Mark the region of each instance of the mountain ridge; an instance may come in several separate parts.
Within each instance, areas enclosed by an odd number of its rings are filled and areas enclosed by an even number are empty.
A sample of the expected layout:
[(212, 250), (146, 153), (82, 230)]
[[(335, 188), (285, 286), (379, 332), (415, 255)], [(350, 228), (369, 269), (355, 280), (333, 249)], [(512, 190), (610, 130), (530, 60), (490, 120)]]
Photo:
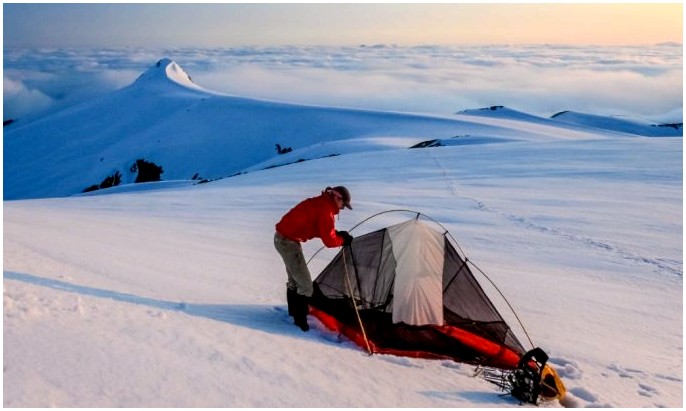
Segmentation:
[(649, 137), (674, 137), (683, 135), (683, 123), (667, 124), (654, 123), (649, 121), (629, 118), (625, 118), (620, 116), (601, 116), (593, 114), (570, 111), (563, 111), (550, 116), (553, 120), (568, 124), (595, 127), (601, 129), (612, 130), (634, 134), (638, 134)]
[[(408, 148), (423, 141), (469, 135), (484, 137), (480, 141), (508, 141), (526, 139), (597, 138), (597, 131), (588, 132), (585, 128), (560, 122), (551, 127), (530, 128), (520, 119), (504, 122), (463, 115), (453, 117), (301, 105), (232, 96), (207, 90), (196, 84), (181, 66), (171, 59), (163, 58), (143, 73), (131, 84), (110, 94), (68, 108), (27, 124), (13, 124), (5, 129), (4, 184), (4, 199), (59, 197), (77, 194), (112, 179), (122, 184), (134, 183), (137, 175), (131, 170), (138, 160), (152, 163), (164, 169), (162, 180), (214, 179), (237, 174), (257, 166), (266, 167), (308, 159), (368, 150)], [(275, 149), (276, 144), (294, 149), (287, 162)], [(528, 132), (524, 136), (516, 125), (524, 125)], [(295, 157), (306, 151), (308, 157)]]

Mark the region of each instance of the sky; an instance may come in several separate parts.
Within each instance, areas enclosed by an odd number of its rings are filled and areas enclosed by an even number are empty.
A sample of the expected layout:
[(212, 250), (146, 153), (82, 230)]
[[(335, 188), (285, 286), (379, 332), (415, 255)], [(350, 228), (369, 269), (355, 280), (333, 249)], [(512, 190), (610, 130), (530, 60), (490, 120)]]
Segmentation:
[(4, 4), (4, 47), (155, 46), (195, 46), (212, 47), (244, 45), (349, 45), (387, 43), (406, 45), (431, 44), (554, 44), (637, 45), (682, 41), (682, 4), (519, 4), (499, 4), (204, 4), (200, 5), (178, 4)]

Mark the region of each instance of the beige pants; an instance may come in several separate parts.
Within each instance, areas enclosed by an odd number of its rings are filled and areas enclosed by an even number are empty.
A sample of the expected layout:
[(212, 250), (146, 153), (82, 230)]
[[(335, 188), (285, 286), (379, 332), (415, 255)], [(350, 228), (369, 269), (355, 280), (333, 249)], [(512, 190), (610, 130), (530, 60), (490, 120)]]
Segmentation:
[(311, 276), (305, 260), (300, 242), (293, 241), (276, 232), (274, 238), (275, 247), (281, 256), (285, 264), (288, 278), (287, 285), (288, 289), (296, 290), (298, 294), (311, 297), (313, 292), (313, 286)]

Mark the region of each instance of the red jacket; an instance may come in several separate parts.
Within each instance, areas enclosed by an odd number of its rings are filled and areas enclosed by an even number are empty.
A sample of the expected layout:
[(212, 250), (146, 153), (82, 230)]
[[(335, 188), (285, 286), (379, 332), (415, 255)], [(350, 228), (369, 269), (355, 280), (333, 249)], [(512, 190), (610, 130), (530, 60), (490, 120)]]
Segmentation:
[(340, 211), (334, 199), (328, 193), (324, 193), (319, 196), (306, 199), (297, 205), (282, 217), (282, 218), (276, 225), (276, 231), (285, 237), (294, 241), (303, 242), (312, 239), (316, 237), (320, 238), (327, 247), (332, 248), (343, 246), (343, 239), (336, 235), (335, 226), (335, 217)]

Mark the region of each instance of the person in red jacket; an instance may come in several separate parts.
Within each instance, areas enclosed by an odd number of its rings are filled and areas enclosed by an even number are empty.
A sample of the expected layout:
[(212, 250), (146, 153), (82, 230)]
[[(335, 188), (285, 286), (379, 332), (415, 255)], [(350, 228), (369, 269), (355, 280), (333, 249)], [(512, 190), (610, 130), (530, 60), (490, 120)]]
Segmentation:
[(347, 231), (335, 231), (335, 216), (344, 208), (352, 209), (350, 204), (351, 198), (349, 190), (345, 186), (326, 187), (319, 196), (306, 199), (287, 212), (275, 226), (276, 230), (274, 241), (275, 247), (281, 256), (285, 264), (288, 278), (287, 285), (287, 298), (289, 315), (293, 316), (295, 325), (299, 326), (303, 331), (308, 331), (309, 327), (307, 323), (308, 299), (312, 296), (313, 288), (312, 280), (302, 250), (301, 243), (316, 238), (320, 238), (326, 247), (332, 248), (350, 245), (352, 237)]

